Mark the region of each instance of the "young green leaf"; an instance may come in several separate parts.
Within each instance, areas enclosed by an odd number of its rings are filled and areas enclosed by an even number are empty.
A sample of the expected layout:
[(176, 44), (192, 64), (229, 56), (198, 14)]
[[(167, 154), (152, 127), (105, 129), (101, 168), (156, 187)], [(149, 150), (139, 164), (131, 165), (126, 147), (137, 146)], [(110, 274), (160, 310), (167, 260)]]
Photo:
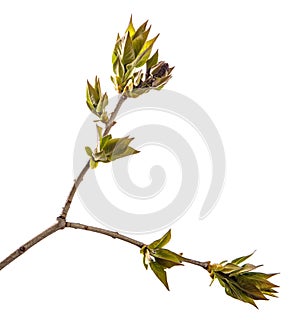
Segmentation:
[(91, 84), (87, 80), (86, 98), (88, 105), (89, 105), (94, 108), (98, 104), (99, 100), (99, 96), (97, 92)]
[(148, 20), (146, 21), (137, 29), (132, 38), (133, 40), (143, 33), (145, 31), (148, 21)]
[[(142, 49), (140, 54), (137, 56), (135, 66), (136, 68), (141, 67), (146, 63), (149, 58), (155, 40), (157, 39), (158, 35), (153, 39), (148, 41), (147, 41)], [(147, 45), (147, 43), (152, 43), (149, 45)]]
[(125, 44), (124, 49), (123, 55), (122, 58), (122, 62), (124, 66), (128, 64), (129, 64), (134, 61), (135, 57), (135, 51), (133, 45), (132, 40), (128, 32), (126, 36)]
[(252, 264), (246, 264), (242, 266), (241, 266), (239, 270), (234, 271), (229, 274), (230, 277), (239, 275), (244, 273), (249, 272), (261, 266), (261, 265), (256, 266)]
[(120, 56), (122, 51), (122, 37), (121, 39), (119, 34), (118, 33), (115, 45), (112, 56), (112, 64), (114, 64), (118, 56)]
[(237, 288), (234, 284), (230, 283), (227, 283), (225, 286), (225, 291), (227, 295), (231, 296), (231, 297), (252, 305), (257, 308), (258, 308), (253, 299), (250, 297), (245, 293)]
[(107, 135), (103, 137), (101, 142), (100, 145), (100, 150), (103, 150), (105, 147), (108, 141), (112, 139), (112, 137), (109, 133), (109, 135)]
[(160, 248), (156, 248), (158, 249), (151, 250), (150, 254), (156, 258), (158, 258), (162, 259), (176, 263), (181, 263), (182, 261), (182, 256), (179, 255), (167, 249)]
[(148, 246), (149, 249), (152, 249), (161, 248), (168, 244), (171, 239), (171, 228), (167, 233), (163, 235), (160, 239), (156, 240), (149, 245)]
[(90, 168), (93, 169), (97, 168), (98, 164), (98, 162), (95, 162), (91, 157), (90, 159)]
[[(100, 146), (101, 146), (102, 140), (102, 136), (103, 138), (102, 133), (102, 129), (103, 131), (102, 127), (101, 127), (97, 125), (96, 126), (97, 128), (98, 138)], [(99, 152), (101, 149), (100, 147), (100, 149)]]
[(146, 67), (147, 70), (150, 70), (150, 68), (157, 64), (158, 60), (158, 50), (156, 50), (156, 52), (147, 60)]
[(135, 55), (136, 56), (140, 53), (147, 39), (151, 28), (149, 28), (144, 32), (142, 33), (138, 36), (132, 41), (133, 46)]
[(128, 146), (125, 151), (119, 154), (118, 154), (114, 152), (113, 153), (111, 156), (111, 161), (112, 161), (125, 157), (139, 153), (141, 151), (136, 150), (133, 148), (129, 146)]
[(92, 157), (92, 151), (90, 147), (86, 146), (85, 149), (86, 152), (89, 157)]
[(150, 267), (159, 280), (163, 283), (167, 290), (169, 290), (169, 286), (167, 280), (167, 275), (165, 270), (164, 269), (158, 262), (153, 261), (149, 263)]
[(232, 261), (233, 264), (239, 264), (243, 262), (252, 256), (255, 252), (255, 251), (250, 254), (249, 255), (240, 257), (233, 260)]
[(113, 65), (113, 70), (116, 75), (117, 76), (122, 79), (124, 75), (125, 70), (123, 64), (122, 64), (120, 56), (117, 56), (117, 57)]
[(155, 261), (159, 263), (163, 268), (171, 268), (175, 266), (183, 266), (183, 264), (171, 261), (158, 258), (155, 258)]
[(129, 138), (127, 135), (126, 137), (120, 138), (116, 144), (114, 150), (113, 148), (113, 153), (117, 155), (122, 154), (127, 148), (131, 142), (132, 142), (133, 138)]
[[(135, 68), (141, 67), (145, 64), (149, 57), (150, 56), (153, 44), (152, 45), (146, 48), (145, 51), (143, 48), (141, 51), (137, 56), (134, 61), (130, 64), (128, 65), (128, 69), (131, 70), (132, 70)], [(146, 44), (148, 42), (147, 40)]]
[(132, 18), (132, 14), (130, 18), (129, 24), (125, 32), (125, 33), (129, 32), (130, 36), (133, 37), (135, 33), (135, 29), (133, 25)]

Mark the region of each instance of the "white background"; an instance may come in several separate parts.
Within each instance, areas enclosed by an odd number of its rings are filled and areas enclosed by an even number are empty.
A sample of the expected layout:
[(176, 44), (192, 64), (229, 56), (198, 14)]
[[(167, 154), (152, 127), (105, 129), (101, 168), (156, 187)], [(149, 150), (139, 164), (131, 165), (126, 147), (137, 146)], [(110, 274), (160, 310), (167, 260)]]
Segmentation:
[[(150, 18), (153, 34), (161, 32), (158, 42), (161, 58), (176, 66), (172, 80), (167, 87), (186, 95), (198, 102), (209, 114), (221, 134), (226, 151), (227, 164), (226, 183), (220, 200), (212, 214), (202, 222), (197, 220), (199, 207), (193, 206), (187, 214), (173, 226), (173, 238), (169, 247), (193, 258), (217, 262), (258, 250), (251, 261), (256, 264), (264, 263), (264, 272), (281, 272), (273, 280), (280, 285), (280, 298), (258, 303), (259, 310), (228, 297), (217, 283), (209, 287), (210, 278), (205, 271), (190, 265), (169, 271), (169, 280), (171, 291), (167, 292), (151, 273), (144, 270), (138, 250), (134, 247), (100, 235), (74, 230), (61, 231), (39, 244), (0, 272), (0, 311), (2, 319), (117, 319), (121, 318), (143, 319), (220, 317), (231, 320), (280, 318), (288, 312), (294, 318), (298, 313), (298, 272), (300, 155), (299, 148), (300, 66), (299, 25), (299, 1), (188, 1), (182, 2), (144, 1), (2, 1), (0, 5), (1, 58), (0, 63), (0, 140), (1, 150), (0, 181), (1, 195), (0, 254), (3, 258), (23, 243), (53, 223), (60, 211), (72, 182), (72, 155), (77, 133), (88, 113), (85, 103), (85, 81), (99, 75), (110, 96), (115, 95), (109, 79), (111, 72), (111, 52), (117, 32), (123, 32), (132, 13), (137, 25)], [(87, 213), (76, 197), (70, 213), (71, 220), (97, 224)], [(136, 237), (148, 243), (160, 236), (164, 231)]]

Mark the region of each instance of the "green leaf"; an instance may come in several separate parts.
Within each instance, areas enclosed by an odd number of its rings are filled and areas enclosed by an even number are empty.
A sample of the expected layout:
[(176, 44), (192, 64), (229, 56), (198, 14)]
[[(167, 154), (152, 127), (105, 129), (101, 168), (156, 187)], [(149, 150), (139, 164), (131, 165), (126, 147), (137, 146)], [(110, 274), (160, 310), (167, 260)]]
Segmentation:
[(132, 44), (134, 49), (135, 56), (137, 56), (141, 51), (148, 37), (150, 31), (150, 27), (149, 29), (142, 33), (137, 37), (133, 40)]
[(163, 235), (160, 239), (156, 240), (149, 245), (148, 248), (151, 249), (161, 248), (168, 244), (171, 239), (171, 228), (167, 233)]
[(138, 56), (136, 60), (135, 67), (136, 68), (142, 67), (146, 62), (148, 59), (151, 53), (152, 47), (153, 46), (149, 47)]
[(172, 261), (162, 259), (158, 258), (155, 258), (155, 261), (159, 263), (162, 267), (163, 265), (163, 268), (171, 268), (175, 266), (183, 266), (183, 264), (174, 262)]
[[(254, 299), (257, 300), (267, 300), (262, 291), (261, 284), (260, 282), (255, 282), (250, 278), (246, 276), (240, 276), (236, 278), (236, 280), (239, 286), (250, 296)], [(274, 285), (270, 283), (268, 284), (270, 285), (266, 285), (263, 290), (267, 290), (266, 291), (270, 290), (276, 293), (274, 289), (273, 291), (272, 289)]]
[(123, 78), (125, 70), (123, 64), (122, 64), (120, 56), (117, 56), (117, 57), (113, 65), (113, 70), (117, 77), (118, 76), (119, 78)]
[(142, 49), (138, 55), (132, 63), (128, 65), (128, 69), (132, 71), (135, 67), (136, 68), (140, 67), (144, 65), (148, 59), (151, 53), (152, 48), (154, 43), (159, 35), (156, 36), (156, 37), (150, 40), (146, 41)]
[(182, 261), (182, 256), (179, 255), (167, 249), (159, 248), (151, 250), (150, 254), (156, 258), (162, 259), (176, 263), (179, 263), (179, 265)]
[(124, 66), (125, 65), (129, 64), (134, 61), (135, 57), (135, 52), (131, 38), (128, 31), (125, 42), (124, 50), (122, 58), (122, 62)]
[(253, 284), (251, 280), (246, 277), (237, 277), (235, 282), (234, 283), (237, 288), (241, 290), (245, 293), (247, 294), (247, 296), (255, 300), (268, 300), (260, 290)]
[(104, 109), (108, 104), (108, 98), (107, 93), (104, 93), (103, 97), (102, 95), (101, 97), (98, 104), (96, 108), (96, 112), (99, 114), (102, 114), (104, 110)]
[(102, 139), (102, 129), (103, 131), (102, 127), (101, 127), (97, 125), (96, 124), (97, 129), (98, 137), (100, 145), (101, 147)]
[(244, 292), (238, 289), (235, 285), (231, 283), (227, 283), (225, 286), (225, 291), (227, 295), (231, 296), (231, 297), (239, 300), (250, 304), (257, 308), (257, 306), (252, 298), (247, 296)]
[(216, 271), (220, 271), (225, 274), (229, 274), (233, 272), (238, 271), (242, 268), (240, 267), (235, 264), (231, 263), (227, 263), (224, 267), (223, 265), (219, 270)]
[(145, 43), (142, 49), (143, 51), (149, 48), (150, 47), (152, 47), (156, 41), (160, 34), (157, 34), (155, 37), (145, 42)]
[(154, 262), (150, 262), (150, 267), (159, 280), (163, 283), (167, 290), (169, 290), (169, 286), (167, 280), (167, 275), (163, 267), (158, 262), (152, 261)]
[(133, 40), (139, 36), (145, 31), (148, 21), (148, 20), (146, 21), (137, 29), (132, 38)]
[(109, 156), (110, 161), (113, 161), (120, 158), (135, 154), (140, 152), (129, 146), (129, 143), (134, 139), (132, 138), (125, 137), (123, 138), (119, 138), (109, 139), (103, 147), (104, 152)]
[(102, 94), (101, 93), (101, 89), (100, 80), (96, 75), (95, 78), (95, 85), (94, 87), (96, 91), (99, 98), (100, 98)]
[(104, 123), (105, 124), (107, 124), (109, 120), (108, 116), (106, 111), (103, 111), (100, 117), (100, 121)]
[(112, 56), (112, 63), (114, 64), (118, 56), (120, 56), (122, 51), (122, 43), (123, 39), (119, 37), (121, 36), (118, 33), (115, 45)]
[(100, 145), (100, 149), (103, 150), (106, 145), (108, 141), (112, 139), (112, 137), (109, 133), (109, 135), (107, 135), (103, 137)]
[(133, 139), (134, 138), (129, 138), (127, 135), (126, 137), (120, 138), (116, 144), (114, 149), (113, 152), (114, 154), (119, 155), (117, 154), (122, 154), (127, 148)]
[(91, 157), (90, 159), (90, 168), (93, 169), (97, 168), (98, 164), (98, 162), (95, 162)]
[(152, 67), (157, 64), (158, 60), (158, 50), (156, 50), (156, 51), (147, 61), (146, 65), (146, 69), (148, 70)]
[(234, 271), (229, 274), (230, 277), (239, 275), (253, 270), (261, 266), (262, 265), (256, 266), (252, 264), (246, 264), (244, 265), (238, 270)]
[(99, 96), (97, 92), (91, 84), (87, 80), (87, 85), (86, 96), (87, 102), (88, 102), (93, 106), (95, 107), (98, 104), (99, 100)]
[(92, 157), (92, 151), (90, 147), (86, 146), (85, 149), (86, 152), (89, 157)]
[(243, 262), (252, 256), (255, 252), (255, 251), (250, 254), (249, 255), (240, 257), (233, 260), (232, 261), (233, 264), (239, 264)]
[(120, 138), (111, 138), (113, 139), (109, 139), (106, 144), (104, 148), (103, 146), (103, 151), (104, 149), (106, 153), (111, 155), (113, 152), (114, 148), (115, 148), (117, 143), (119, 142)]
[(114, 151), (111, 157), (111, 161), (112, 161), (128, 156), (136, 154), (140, 152), (141, 151), (136, 150), (133, 148), (129, 146), (128, 146), (126, 150), (123, 153), (119, 154), (115, 154), (115, 153)]
[(250, 272), (239, 276), (238, 282), (241, 281), (246, 281), (243, 279), (247, 279), (249, 281), (264, 294), (272, 296), (276, 296), (273, 294), (278, 292), (272, 289), (275, 288), (280, 287), (268, 281), (266, 277), (270, 277), (268, 276), (270, 275), (261, 273), (254, 272)]
[(133, 37), (135, 33), (135, 29), (133, 25), (132, 18), (132, 14), (130, 18), (129, 24), (125, 32), (125, 33), (129, 32), (130, 36)]
[(267, 274), (259, 272), (252, 272), (246, 275), (249, 276), (251, 275), (251, 278), (257, 280), (265, 280), (270, 278), (274, 276), (280, 274), (278, 273), (273, 273)]

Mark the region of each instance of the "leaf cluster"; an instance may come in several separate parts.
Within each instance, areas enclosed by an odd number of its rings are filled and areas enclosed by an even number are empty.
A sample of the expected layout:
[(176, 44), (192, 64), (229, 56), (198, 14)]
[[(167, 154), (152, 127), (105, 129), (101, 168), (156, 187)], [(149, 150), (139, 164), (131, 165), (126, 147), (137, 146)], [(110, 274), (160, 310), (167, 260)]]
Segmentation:
[(273, 290), (278, 286), (270, 282), (268, 279), (277, 274), (275, 273), (267, 274), (259, 272), (252, 272), (262, 265), (257, 266), (248, 263), (241, 265), (240, 264), (252, 256), (252, 254), (234, 259), (230, 262), (224, 261), (218, 264), (210, 265), (209, 270), (212, 281), (213, 282), (216, 278), (225, 289), (226, 294), (234, 298), (257, 307), (255, 300), (268, 300), (266, 296), (276, 297), (277, 291)]
[(90, 166), (93, 170), (97, 167), (99, 162), (107, 163), (115, 160), (121, 158), (138, 153), (140, 152), (128, 145), (134, 139), (127, 136), (122, 138), (112, 138), (111, 134), (104, 136), (102, 134), (102, 128), (97, 125), (97, 129), (98, 137), (97, 145), (93, 152), (89, 146), (85, 147), (86, 152), (90, 158)]
[(170, 230), (159, 239), (155, 241), (148, 245), (145, 245), (140, 251), (143, 256), (143, 264), (147, 270), (149, 265), (150, 268), (161, 282), (163, 283), (165, 287), (169, 290), (169, 285), (168, 285), (166, 269), (172, 268), (173, 267), (182, 265), (183, 259), (182, 255), (177, 254), (167, 249), (164, 249), (164, 246), (168, 244), (171, 238), (171, 230)]
[[(152, 38), (148, 39), (151, 28), (151, 26), (147, 28), (148, 21), (146, 21), (136, 29), (133, 24), (131, 16), (130, 21), (125, 33), (121, 38), (118, 33), (112, 56), (113, 69), (114, 75), (111, 79), (115, 86), (116, 90), (120, 93), (126, 93), (127, 96), (136, 97), (150, 90), (150, 88), (161, 89), (168, 81), (171, 77), (171, 73), (173, 69), (169, 67), (168, 63), (162, 61), (158, 62), (158, 49), (151, 57), (151, 52), (154, 44), (158, 38), (159, 34)], [(145, 66), (146, 70), (140, 69)]]

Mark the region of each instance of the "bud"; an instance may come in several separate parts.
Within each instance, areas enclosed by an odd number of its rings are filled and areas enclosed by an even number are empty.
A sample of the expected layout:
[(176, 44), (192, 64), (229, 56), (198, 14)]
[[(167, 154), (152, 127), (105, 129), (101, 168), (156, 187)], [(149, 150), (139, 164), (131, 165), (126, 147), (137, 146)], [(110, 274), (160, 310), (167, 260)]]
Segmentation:
[(234, 298), (257, 307), (254, 300), (268, 300), (267, 296), (276, 297), (277, 291), (273, 290), (278, 286), (270, 282), (268, 279), (278, 273), (267, 274), (259, 272), (252, 272), (259, 267), (248, 263), (241, 266), (238, 265), (253, 255), (253, 252), (252, 254), (235, 259), (228, 263), (226, 261), (216, 264), (209, 265), (208, 270), (212, 279), (212, 283), (216, 278), (225, 289), (226, 294)]
[(153, 38), (148, 40), (151, 26), (147, 28), (148, 21), (144, 22), (141, 26), (136, 29), (133, 24), (131, 16), (131, 19), (123, 37), (118, 34), (112, 56), (113, 69), (114, 75), (111, 79), (118, 93), (122, 93), (129, 97), (137, 97), (147, 92), (152, 88), (157, 89), (161, 89), (168, 81), (171, 77), (170, 74), (173, 69), (169, 67), (169, 64), (164, 62), (165, 61), (158, 62), (158, 50), (150, 57), (153, 46), (159, 34)]
[(96, 75), (95, 79), (95, 83), (93, 87), (87, 80), (86, 95), (86, 101), (87, 105), (92, 113), (94, 113), (100, 120), (101, 121), (105, 123), (106, 117), (106, 113), (105, 109), (108, 104), (108, 97), (106, 91), (103, 95), (101, 91), (100, 81), (98, 77)]

